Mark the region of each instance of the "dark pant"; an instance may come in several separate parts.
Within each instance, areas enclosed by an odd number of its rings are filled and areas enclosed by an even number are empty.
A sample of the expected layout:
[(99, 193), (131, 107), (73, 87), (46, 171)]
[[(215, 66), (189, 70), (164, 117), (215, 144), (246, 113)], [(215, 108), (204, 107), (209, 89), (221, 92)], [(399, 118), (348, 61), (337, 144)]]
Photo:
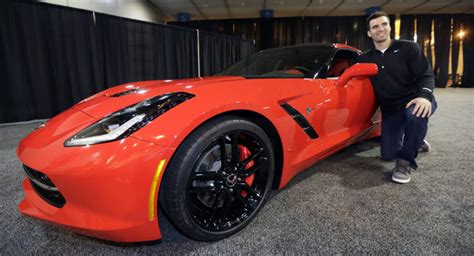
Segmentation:
[[(415, 117), (412, 113), (415, 106), (414, 104), (409, 108), (394, 112), (382, 111), (382, 124), (381, 147), (381, 156), (382, 160), (388, 160), (403, 159), (409, 161), (412, 167), (415, 169), (417, 168), (416, 158), (420, 147), (427, 133), (428, 118)], [(432, 114), (434, 113), (437, 107), (437, 103), (433, 99), (432, 106)]]

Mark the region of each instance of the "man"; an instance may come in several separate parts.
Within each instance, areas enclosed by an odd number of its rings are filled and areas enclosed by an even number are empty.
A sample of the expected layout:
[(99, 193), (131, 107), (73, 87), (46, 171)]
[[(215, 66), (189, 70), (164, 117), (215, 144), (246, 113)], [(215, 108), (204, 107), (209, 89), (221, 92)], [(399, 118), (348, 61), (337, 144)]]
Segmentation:
[(392, 180), (398, 183), (408, 183), (411, 178), (411, 171), (417, 169), (416, 158), (420, 150), (428, 151), (430, 147), (425, 138), (427, 131), (428, 119), (435, 110), (437, 105), (433, 95), (434, 83), (434, 77), (432, 69), (429, 64), (421, 49), (414, 41), (396, 40), (390, 38), (391, 29), (388, 15), (383, 12), (375, 12), (367, 18), (367, 33), (374, 43), (374, 47), (359, 57), (359, 62), (378, 64), (379, 74), (371, 79), (377, 100), (381, 108), (382, 114), (381, 157), (384, 160), (396, 160), (396, 165), (392, 175)]

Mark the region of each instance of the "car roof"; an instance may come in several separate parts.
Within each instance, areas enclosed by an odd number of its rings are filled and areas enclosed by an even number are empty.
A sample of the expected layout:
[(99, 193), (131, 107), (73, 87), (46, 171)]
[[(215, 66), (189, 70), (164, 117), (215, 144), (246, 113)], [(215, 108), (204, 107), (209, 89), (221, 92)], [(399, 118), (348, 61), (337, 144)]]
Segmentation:
[(362, 51), (354, 47), (348, 45), (337, 43), (311, 43), (309, 44), (302, 44), (290, 46), (279, 47), (267, 49), (259, 51), (260, 52), (270, 51), (278, 49), (295, 48), (315, 47), (324, 47), (336, 49), (346, 49), (358, 52), (359, 53), (363, 52)]
[(348, 49), (359, 52), (363, 52), (359, 49), (348, 45), (337, 43), (335, 43), (333, 44), (335, 48), (340, 49)]

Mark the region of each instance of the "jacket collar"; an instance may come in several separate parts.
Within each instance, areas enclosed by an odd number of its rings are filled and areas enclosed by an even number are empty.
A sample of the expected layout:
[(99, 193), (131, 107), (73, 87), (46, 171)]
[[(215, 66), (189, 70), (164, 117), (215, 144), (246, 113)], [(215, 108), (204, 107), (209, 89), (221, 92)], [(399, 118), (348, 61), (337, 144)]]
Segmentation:
[[(398, 40), (391, 38), (391, 43), (389, 47), (387, 48), (385, 52), (386, 52), (392, 49), (392, 48), (397, 46), (399, 41), (400, 40)], [(374, 45), (369, 51), (371, 55), (372, 54), (373, 54), (378, 51), (375, 47)]]

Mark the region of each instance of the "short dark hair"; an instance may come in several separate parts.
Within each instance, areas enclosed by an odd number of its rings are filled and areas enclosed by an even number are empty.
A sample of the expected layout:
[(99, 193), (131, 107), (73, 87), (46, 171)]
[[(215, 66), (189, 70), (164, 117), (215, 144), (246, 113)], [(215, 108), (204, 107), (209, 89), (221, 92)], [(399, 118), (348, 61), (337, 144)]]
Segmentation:
[(388, 20), (390, 20), (389, 16), (384, 12), (382, 11), (378, 11), (373, 13), (367, 18), (366, 22), (367, 30), (370, 30), (370, 21), (377, 18), (382, 17), (387, 17)]

